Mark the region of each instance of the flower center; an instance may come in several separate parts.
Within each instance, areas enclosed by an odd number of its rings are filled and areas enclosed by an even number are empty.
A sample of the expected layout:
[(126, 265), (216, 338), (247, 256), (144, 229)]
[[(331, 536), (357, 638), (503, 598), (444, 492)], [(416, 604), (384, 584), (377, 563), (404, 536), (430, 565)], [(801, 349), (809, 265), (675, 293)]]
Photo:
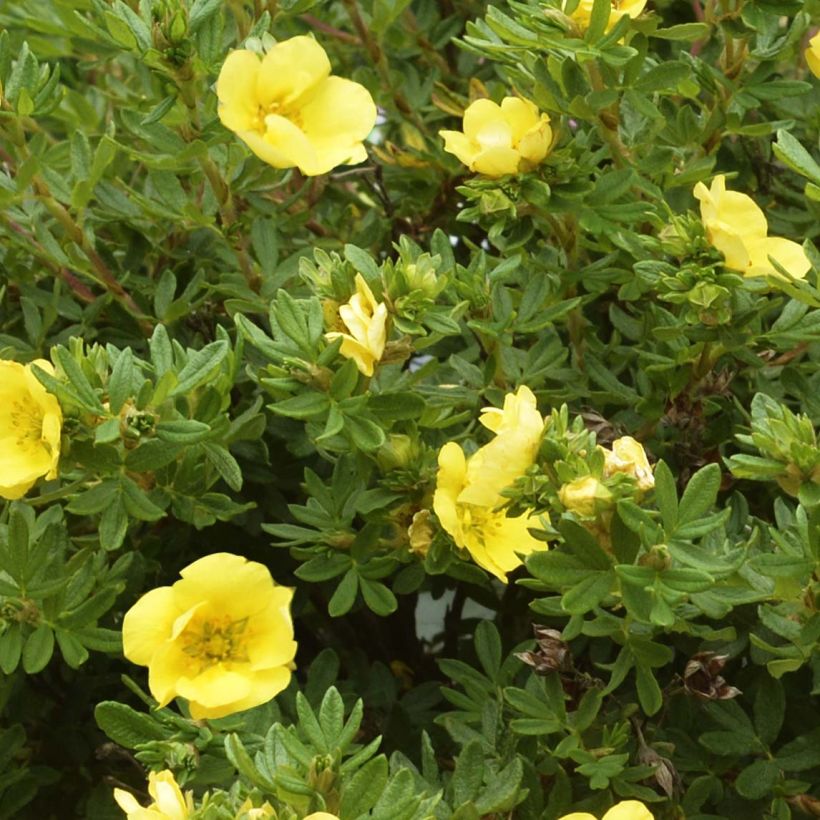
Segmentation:
[(301, 129), (303, 124), (301, 114), (298, 110), (292, 110), (290, 107), (278, 102), (273, 102), (267, 106), (259, 105), (255, 116), (252, 121), (253, 128), (261, 134), (265, 133), (267, 129), (265, 119), (269, 115), (277, 115), (286, 119)]
[(463, 530), (470, 531), (482, 544), (492, 532), (503, 528), (506, 518), (503, 511), (497, 512), (466, 504), (460, 504), (459, 508)]
[(12, 426), (17, 435), (17, 443), (19, 447), (28, 449), (41, 443), (42, 435), (43, 415), (38, 405), (26, 403), (19, 401), (12, 401), (10, 415)]
[(247, 626), (248, 618), (235, 621), (223, 618), (201, 622), (186, 629), (183, 637), (185, 653), (201, 662), (202, 666), (206, 667), (225, 662), (248, 662), (248, 656), (244, 643), (244, 633)]

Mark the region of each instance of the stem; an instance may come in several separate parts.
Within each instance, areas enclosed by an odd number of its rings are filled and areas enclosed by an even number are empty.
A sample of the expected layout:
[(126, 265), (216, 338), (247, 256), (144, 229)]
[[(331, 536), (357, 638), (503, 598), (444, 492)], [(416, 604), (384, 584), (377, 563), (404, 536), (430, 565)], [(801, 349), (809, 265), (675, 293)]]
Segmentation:
[[(630, 151), (621, 140), (619, 133), (620, 116), (617, 101), (610, 107), (599, 112), (597, 123), (599, 132), (609, 146), (614, 163), (619, 167), (632, 163), (632, 156)], [(585, 65), (594, 91), (603, 91), (606, 87), (597, 64), (592, 61), (587, 61)]]
[(71, 240), (78, 245), (89, 260), (99, 277), (99, 281), (113, 297), (123, 305), (134, 317), (144, 335), (150, 336), (153, 330), (153, 326), (141, 309), (116, 278), (67, 209), (52, 196), (46, 183), (41, 177), (35, 176), (32, 181), (34, 189), (43, 205), (62, 226)]
[(394, 87), (390, 75), (388, 63), (382, 50), (362, 17), (357, 0), (342, 0), (344, 6), (358, 35), (361, 42), (365, 47), (371, 59), (378, 71), (385, 86), (389, 91), (398, 110), (404, 115), (410, 117), (421, 131), (425, 131), (425, 126), (402, 93)]

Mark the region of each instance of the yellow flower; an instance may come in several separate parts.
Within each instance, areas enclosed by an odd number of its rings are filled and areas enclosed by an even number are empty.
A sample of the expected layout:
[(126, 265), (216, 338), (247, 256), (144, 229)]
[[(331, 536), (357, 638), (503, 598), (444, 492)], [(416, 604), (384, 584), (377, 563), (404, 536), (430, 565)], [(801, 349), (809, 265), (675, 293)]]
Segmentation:
[(606, 502), (611, 495), (604, 485), (591, 475), (565, 484), (559, 490), (559, 500), (566, 509), (581, 516), (590, 517), (595, 515), (601, 503)]
[(505, 97), (499, 105), (488, 99), (475, 100), (465, 111), (463, 118), (463, 132), (443, 130), (438, 133), (445, 141), (444, 150), (453, 154), (473, 171), (493, 177), (530, 170), (545, 158), (552, 142), (552, 131), (548, 114), (540, 114), (538, 108), (530, 101), (515, 97)]
[[(41, 476), (50, 479), (56, 478), (60, 452), (62, 423), (63, 419), (61, 409), (56, 397), (48, 392), (35, 376), (31, 366), (12, 361), (0, 360), (0, 497), (11, 500), (21, 498)], [(32, 362), (50, 374), (54, 373), (52, 365), (43, 359)]]
[(288, 686), (296, 650), (289, 607), (293, 591), (276, 585), (266, 567), (236, 555), (216, 553), (198, 560), (181, 571), (182, 579), (171, 586), (157, 588), (142, 596), (126, 614), (123, 625), (124, 654), (131, 662), (149, 667), (149, 689), (163, 707), (177, 696), (187, 698), (193, 719), (217, 718), (253, 707), (268, 701)]
[(315, 812), (305, 817), (304, 820), (339, 820), (338, 816), (325, 812)]
[(811, 267), (811, 263), (800, 245), (784, 238), (767, 236), (768, 226), (764, 213), (750, 197), (742, 193), (726, 190), (724, 174), (714, 177), (710, 190), (701, 182), (695, 186), (694, 195), (700, 202), (701, 216), (709, 242), (724, 255), (726, 268), (740, 272), (748, 277), (761, 276), (783, 277), (769, 261), (770, 256), (794, 278), (803, 278)]
[(128, 820), (184, 820), (190, 816), (194, 809), (192, 791), (183, 794), (170, 769), (157, 773), (149, 772), (148, 791), (154, 802), (147, 807), (142, 807), (131, 793), (120, 789), (114, 789), (114, 798), (121, 809), (126, 813)]
[(433, 531), (431, 524), (429, 523), (430, 515), (430, 511), (425, 508), (416, 512), (407, 531), (409, 542), (409, 547), (411, 552), (423, 558), (428, 552), (432, 541)]
[(354, 359), (359, 370), (366, 376), (373, 376), (375, 362), (379, 361), (384, 351), (387, 335), (386, 327), (387, 309), (385, 303), (377, 303), (373, 294), (367, 283), (361, 275), (357, 274), (355, 280), (357, 290), (348, 303), (339, 307), (339, 316), (350, 333), (330, 332), (325, 334), (329, 342), (339, 338), (343, 339), (340, 351), (343, 356)]
[(230, 53), (223, 64), (216, 86), (220, 119), (225, 126), (236, 133), (258, 157), (276, 168), (298, 167), (307, 176), (322, 174), (339, 165), (362, 163), (367, 157), (363, 142), (375, 125), (377, 110), (370, 93), (361, 84), (330, 74), (331, 66), (324, 49), (310, 37), (298, 36), (275, 44), (261, 60), (253, 51), (237, 50)]
[(275, 812), (270, 803), (266, 801), (259, 807), (254, 807), (250, 798), (247, 798), (240, 808), (235, 820), (266, 820), (266, 818), (275, 818)]
[(814, 76), (820, 78), (820, 33), (817, 33), (809, 42), (809, 46), (805, 52), (805, 59), (810, 69)]
[[(639, 16), (646, 6), (646, 0), (612, 0), (612, 9), (605, 31), (611, 30), (619, 21), (624, 16), (635, 18)], [(594, 0), (581, 0), (570, 16), (576, 23), (580, 29), (584, 30), (589, 27), (594, 4)]]
[(637, 440), (630, 436), (626, 436), (613, 441), (611, 451), (603, 448), (605, 459), (604, 475), (610, 477), (618, 473), (622, 473), (633, 477), (641, 491), (648, 491), (654, 487), (654, 477), (644, 448)]
[[(654, 820), (654, 815), (639, 801), (631, 800), (620, 802), (606, 812), (601, 820)], [(583, 812), (577, 812), (562, 816), (559, 820), (596, 820), (593, 814)]]
[(460, 445), (451, 442), (442, 447), (438, 459), (439, 469), (433, 507), (443, 529), (451, 535), (458, 546), (466, 548), (478, 564), (506, 583), (507, 574), (523, 563), (518, 555), (548, 548), (545, 543), (536, 539), (529, 533), (528, 528), (538, 526), (538, 518), (527, 513), (516, 517), (507, 517), (503, 509), (497, 509), (506, 502), (500, 493), (522, 475), (534, 461), (545, 422), (537, 411), (535, 397), (528, 388), (521, 386), (517, 393), (506, 395), (503, 410), (484, 408), (481, 422), (496, 433), (496, 437), (467, 460)]

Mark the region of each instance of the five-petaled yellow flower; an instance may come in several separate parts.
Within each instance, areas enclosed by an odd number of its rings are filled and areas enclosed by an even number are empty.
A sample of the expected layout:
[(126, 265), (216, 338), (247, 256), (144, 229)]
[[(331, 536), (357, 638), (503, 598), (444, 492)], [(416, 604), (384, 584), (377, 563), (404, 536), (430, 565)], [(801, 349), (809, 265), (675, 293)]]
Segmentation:
[[(11, 500), (21, 498), (41, 476), (50, 479), (57, 477), (63, 416), (60, 406), (55, 396), (49, 393), (36, 377), (31, 366), (12, 361), (0, 360), (0, 497)], [(32, 363), (49, 373), (54, 374), (53, 366), (43, 359)]]
[(375, 125), (378, 111), (370, 94), (361, 84), (330, 74), (331, 66), (324, 49), (310, 37), (298, 36), (275, 44), (262, 59), (250, 50), (236, 50), (230, 53), (223, 64), (216, 86), (219, 103), (218, 113), (223, 124), (238, 135), (258, 157), (276, 168), (298, 167), (307, 176), (323, 174), (339, 165), (362, 163), (367, 157), (363, 142)]
[[(612, 9), (605, 31), (611, 30), (625, 15), (634, 18), (639, 16), (646, 6), (646, 0), (612, 0)], [(594, 0), (581, 0), (570, 16), (576, 23), (580, 29), (584, 30), (589, 27), (594, 4)]]
[(453, 154), (473, 171), (492, 177), (518, 173), (532, 169), (546, 157), (552, 142), (552, 133), (549, 116), (540, 112), (531, 101), (516, 97), (505, 97), (499, 105), (488, 99), (475, 100), (465, 111), (463, 118), (463, 132), (443, 130), (438, 133), (445, 139), (444, 150)]
[[(628, 800), (620, 802), (606, 812), (601, 820), (654, 820), (654, 816), (640, 801)], [(577, 812), (562, 816), (559, 820), (596, 820), (595, 816), (586, 812)]]
[(114, 789), (114, 798), (121, 809), (126, 813), (128, 820), (186, 820), (194, 811), (192, 791), (183, 794), (171, 770), (165, 770), (158, 773), (153, 772), (149, 773), (148, 790), (153, 802), (147, 807), (142, 807), (131, 793), (118, 788)]
[(149, 667), (149, 689), (162, 706), (177, 696), (187, 698), (193, 719), (217, 718), (257, 706), (271, 699), (289, 684), (296, 649), (289, 607), (293, 590), (276, 585), (266, 567), (233, 554), (219, 553), (203, 557), (181, 571), (182, 579), (171, 586), (154, 589), (142, 596), (126, 614), (123, 625), (124, 654), (130, 661)]
[(809, 40), (809, 45), (805, 52), (805, 58), (808, 66), (814, 76), (820, 78), (820, 32)]
[(322, 811), (313, 813), (305, 817), (304, 820), (339, 820), (338, 816)]
[(545, 423), (537, 410), (535, 395), (523, 385), (517, 392), (506, 396), (503, 409), (485, 408), (479, 421), (496, 434), (495, 438), (468, 459), (459, 445), (453, 441), (442, 447), (438, 459), (439, 469), (433, 507), (444, 530), (450, 534), (458, 546), (466, 548), (476, 562), (505, 583), (509, 572), (522, 564), (520, 555), (547, 548), (546, 543), (535, 539), (527, 529), (538, 526), (538, 519), (526, 513), (516, 517), (508, 517), (500, 507), (506, 502), (500, 493), (533, 465)]
[(610, 450), (603, 448), (605, 459), (604, 476), (610, 477), (618, 473), (626, 474), (635, 479), (638, 489), (643, 492), (653, 489), (655, 483), (653, 473), (643, 446), (631, 436), (626, 436), (613, 441)]
[(726, 190), (725, 175), (719, 175), (714, 178), (710, 190), (701, 182), (695, 186), (694, 195), (700, 202), (701, 216), (709, 242), (724, 255), (726, 267), (747, 277), (762, 276), (783, 277), (769, 260), (770, 256), (794, 278), (803, 278), (812, 266), (800, 244), (782, 237), (767, 237), (768, 225), (765, 215), (752, 198), (742, 193)]
[(360, 372), (367, 376), (373, 376), (375, 363), (381, 359), (385, 348), (387, 333), (386, 327), (387, 317), (387, 306), (383, 303), (377, 303), (372, 291), (362, 276), (358, 273), (355, 278), (357, 290), (348, 303), (339, 307), (339, 316), (350, 333), (332, 332), (325, 334), (329, 342), (339, 338), (343, 339), (340, 351), (343, 356), (354, 359)]

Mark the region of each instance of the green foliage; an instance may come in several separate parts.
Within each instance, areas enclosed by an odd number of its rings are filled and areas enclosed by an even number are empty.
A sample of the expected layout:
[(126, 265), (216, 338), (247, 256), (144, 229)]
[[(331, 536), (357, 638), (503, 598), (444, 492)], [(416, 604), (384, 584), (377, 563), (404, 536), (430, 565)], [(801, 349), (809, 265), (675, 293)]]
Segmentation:
[[(0, 506), (0, 818), (117, 817), (112, 784), (145, 797), (144, 769), (171, 769), (204, 818), (238, 819), (241, 806), (270, 804), (282, 820), (326, 810), (344, 820), (555, 820), (574, 810), (602, 814), (619, 800), (640, 799), (660, 819), (813, 816), (820, 808), (820, 459), (820, 149), (820, 88), (803, 55), (820, 22), (818, 0), (655, 2), (606, 30), (610, 4), (596, 0), (586, 29), (573, 22), (574, 0), (231, 0), (29, 0), (0, 6), (0, 360), (51, 360), (54, 373), (34, 365), (35, 378), (61, 403), (63, 431), (59, 476)], [(144, 690), (146, 674), (121, 658), (123, 614), (147, 591), (174, 583), (182, 566), (219, 550), (242, 554), (269, 567), (278, 583), (293, 587), (298, 663), (291, 686), (271, 703), (217, 720), (194, 721), (181, 700), (161, 708)], [(380, 107), (366, 162), (314, 177), (265, 165), (220, 121), (214, 85), (228, 52), (239, 47), (261, 54), (277, 40), (313, 34), (328, 53), (334, 74), (364, 84)], [(533, 512), (532, 533), (547, 544), (501, 585), (457, 545), (434, 510), (439, 450), (453, 440), (470, 456), (492, 436), (477, 419), (522, 384), (532, 389), (547, 423), (534, 462), (502, 495), (510, 516)], [(549, 115), (554, 141), (543, 163), (496, 179), (471, 172), (444, 148), (438, 131), (455, 128), (470, 102), (518, 95)], [(806, 277), (745, 277), (727, 268), (702, 223), (691, 190), (717, 174), (764, 209), (772, 235), (799, 241), (813, 267)], [(340, 312), (361, 277), (388, 313), (386, 346), (370, 377), (326, 334), (345, 330)], [(629, 434), (648, 452), (654, 485), (607, 465), (613, 442)], [(561, 488), (587, 478), (598, 487), (591, 509), (572, 508)], [(0, 429), (0, 484), (10, 441)], [(12, 398), (0, 383), (0, 426)]]

